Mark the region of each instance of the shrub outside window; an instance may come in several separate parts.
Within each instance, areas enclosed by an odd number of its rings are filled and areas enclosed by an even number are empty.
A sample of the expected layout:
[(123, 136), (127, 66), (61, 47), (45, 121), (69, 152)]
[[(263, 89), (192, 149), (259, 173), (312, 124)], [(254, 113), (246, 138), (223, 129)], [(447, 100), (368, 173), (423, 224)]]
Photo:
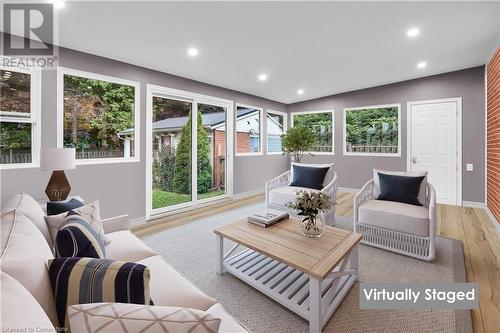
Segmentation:
[(62, 125), (59, 129), (59, 145), (66, 147), (72, 147), (76, 149), (76, 157), (77, 163), (93, 163), (127, 161), (135, 161), (139, 159), (138, 145), (139, 131), (139, 83), (96, 74), (88, 73), (65, 69), (61, 69), (59, 73), (62, 87), (62, 95), (63, 99), (60, 103), (61, 109), (58, 116), (62, 118)]
[(297, 127), (301, 126), (310, 128), (314, 131), (316, 138), (316, 142), (311, 151), (311, 153), (318, 154), (334, 154), (334, 110), (328, 110), (326, 111), (309, 111), (292, 113), (292, 126)]
[(287, 114), (283, 112), (267, 110), (267, 154), (282, 154), (282, 140), (281, 136), (286, 132), (287, 126)]
[(347, 155), (401, 156), (400, 147), (400, 104), (385, 105), (351, 108), (344, 109), (344, 154)]
[(39, 167), (40, 142), (40, 125), (39, 121), (40, 105), (40, 76), (38, 71), (32, 70), (0, 66), (0, 86), (1, 90), (0, 97), (0, 166), (2, 169), (7, 168), (14, 168)]

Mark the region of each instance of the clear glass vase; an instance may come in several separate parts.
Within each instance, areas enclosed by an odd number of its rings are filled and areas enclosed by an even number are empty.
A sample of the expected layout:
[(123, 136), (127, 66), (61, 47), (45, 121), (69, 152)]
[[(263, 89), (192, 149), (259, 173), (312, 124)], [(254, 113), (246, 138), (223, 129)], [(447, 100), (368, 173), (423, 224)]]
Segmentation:
[(320, 237), (323, 235), (324, 231), (324, 220), (323, 216), (320, 214), (314, 217), (306, 217), (302, 219), (299, 225), (300, 230), (303, 235), (307, 237), (316, 238)]

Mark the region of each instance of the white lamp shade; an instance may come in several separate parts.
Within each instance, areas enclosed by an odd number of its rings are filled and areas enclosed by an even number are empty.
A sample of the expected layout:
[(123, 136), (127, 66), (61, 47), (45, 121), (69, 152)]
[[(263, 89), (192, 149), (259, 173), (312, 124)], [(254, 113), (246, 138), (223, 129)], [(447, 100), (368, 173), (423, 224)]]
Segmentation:
[(74, 169), (75, 167), (75, 148), (43, 148), (41, 156), (41, 169), (45, 171), (56, 171)]

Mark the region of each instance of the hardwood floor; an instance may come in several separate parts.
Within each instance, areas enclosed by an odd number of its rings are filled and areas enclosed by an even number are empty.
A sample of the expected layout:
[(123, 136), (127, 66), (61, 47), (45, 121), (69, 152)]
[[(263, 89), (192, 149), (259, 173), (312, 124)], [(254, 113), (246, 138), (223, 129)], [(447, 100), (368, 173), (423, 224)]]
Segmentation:
[[(437, 235), (461, 240), (463, 244), (466, 270), (468, 282), (478, 282), (480, 287), (480, 309), (472, 311), (474, 333), (500, 333), (500, 234), (494, 227), (486, 214), (482, 209), (444, 205), (438, 205)], [(263, 195), (258, 195), (243, 200), (226, 203), (212, 207), (200, 209), (192, 212), (166, 217), (133, 229), (138, 236), (150, 234), (191, 222), (196, 219), (217, 214), (226, 211), (254, 203), (263, 202)], [(352, 216), (354, 193), (340, 192), (337, 196), (337, 215)]]

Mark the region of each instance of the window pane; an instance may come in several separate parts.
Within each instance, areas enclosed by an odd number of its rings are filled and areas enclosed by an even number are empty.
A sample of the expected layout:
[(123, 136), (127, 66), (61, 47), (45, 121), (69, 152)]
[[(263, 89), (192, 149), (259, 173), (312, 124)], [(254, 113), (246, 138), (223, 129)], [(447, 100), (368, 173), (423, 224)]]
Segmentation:
[(301, 114), (297, 114), (293, 116), (293, 123), (295, 128), (301, 126), (310, 128), (314, 131), (316, 138), (316, 142), (314, 146), (311, 151), (316, 152), (332, 152), (333, 140), (333, 134), (332, 130), (333, 120), (333, 112), (323, 112), (321, 113)]
[(134, 123), (134, 100), (135, 88), (131, 86), (69, 75), (64, 75), (64, 147), (76, 147), (76, 159), (98, 159), (102, 158), (131, 157), (135, 156), (134, 145), (135, 136)]
[(250, 108), (238, 106), (237, 109), (236, 132), (236, 152), (241, 153), (260, 152), (260, 110), (254, 108)]
[(197, 156), (198, 160), (197, 164), (198, 180), (198, 199), (200, 200), (220, 195), (225, 194), (226, 172), (226, 109), (222, 107), (204, 104), (198, 104), (199, 118), (200, 116), (198, 126), (198, 138), (197, 136), (198, 147)]
[(31, 75), (12, 71), (0, 70), (0, 86), (1, 90), (0, 99), (0, 112), (12, 112), (21, 113), (16, 116), (24, 117), (22, 116), (29, 117), (30, 113), (30, 84)]
[(0, 122), (0, 164), (21, 163), (31, 163), (32, 159), (31, 144), (32, 146), (32, 124), (27, 123)]
[(398, 154), (398, 107), (389, 107), (385, 108), (370, 108), (359, 110), (346, 110), (346, 151), (356, 153), (371, 153), (394, 154)]
[(192, 201), (192, 197), (191, 193), (192, 163), (191, 138), (192, 137), (191, 126), (191, 115), (192, 103), (157, 97), (153, 97), (153, 117), (152, 121), (153, 163), (152, 167), (153, 173), (153, 182), (152, 205), (153, 209), (161, 208)]
[(281, 136), (284, 132), (284, 115), (276, 114), (269, 112), (267, 114), (267, 142), (268, 152), (281, 152), (282, 150), (281, 140)]

